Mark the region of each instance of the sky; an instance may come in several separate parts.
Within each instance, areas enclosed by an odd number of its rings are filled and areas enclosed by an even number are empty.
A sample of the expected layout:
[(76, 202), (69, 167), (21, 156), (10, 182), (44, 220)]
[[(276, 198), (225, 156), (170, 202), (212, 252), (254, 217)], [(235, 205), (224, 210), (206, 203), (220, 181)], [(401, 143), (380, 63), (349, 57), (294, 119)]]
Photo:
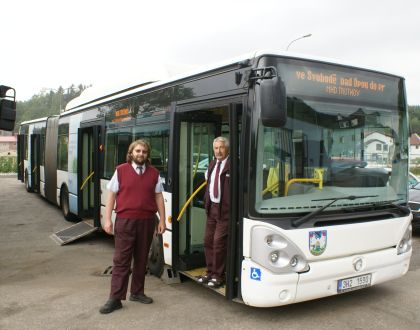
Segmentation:
[(101, 1), (79, 0), (66, 1), (54, 0), (14, 0), (1, 3), (0, 84), (15, 87), (18, 101), (24, 101), (46, 89), (66, 88), (74, 84), (117, 87), (126, 84), (138, 84), (156, 76), (160, 77), (163, 72), (170, 74), (197, 67), (206, 66), (259, 50), (285, 50), (291, 41), (308, 33), (312, 36), (293, 42), (289, 48), (290, 52), (323, 57), (400, 75), (406, 79), (407, 100), (409, 105), (420, 105), (420, 0), (354, 0), (348, 1), (326, 0), (217, 0), (205, 1), (193, 0)]

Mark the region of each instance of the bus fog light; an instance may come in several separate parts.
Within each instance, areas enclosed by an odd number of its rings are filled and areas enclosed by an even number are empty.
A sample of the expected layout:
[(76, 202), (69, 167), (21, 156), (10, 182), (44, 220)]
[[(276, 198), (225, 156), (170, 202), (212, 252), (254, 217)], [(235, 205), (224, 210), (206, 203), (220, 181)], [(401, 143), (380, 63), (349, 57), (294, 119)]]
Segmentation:
[(276, 251), (272, 252), (270, 255), (270, 259), (272, 263), (276, 263), (278, 261), (279, 257), (279, 253)]
[(285, 273), (294, 273), (304, 271), (309, 268), (306, 259), (303, 254), (297, 246), (280, 232), (263, 226), (256, 226), (252, 228), (251, 237), (251, 249), (250, 254), (252, 260), (276, 274)]

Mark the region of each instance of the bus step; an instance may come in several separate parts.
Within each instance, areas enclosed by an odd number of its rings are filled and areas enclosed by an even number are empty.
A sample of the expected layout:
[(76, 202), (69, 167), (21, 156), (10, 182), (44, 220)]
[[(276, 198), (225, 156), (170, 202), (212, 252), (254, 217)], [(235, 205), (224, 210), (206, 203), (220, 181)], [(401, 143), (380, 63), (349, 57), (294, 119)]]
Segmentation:
[[(203, 274), (204, 273), (206, 269), (204, 268), (199, 268), (195, 269), (186, 271), (180, 271), (178, 272), (189, 278), (197, 282), (199, 276)], [(226, 289), (225, 285), (215, 289), (210, 289), (217, 292), (220, 294), (225, 296), (226, 294)], [(207, 287), (206, 285), (203, 286)]]
[(87, 235), (97, 230), (97, 228), (93, 224), (93, 219), (88, 219), (90, 220), (85, 220), (71, 226), (65, 229), (59, 231), (55, 233), (50, 236), (57, 244), (62, 245), (69, 243)]

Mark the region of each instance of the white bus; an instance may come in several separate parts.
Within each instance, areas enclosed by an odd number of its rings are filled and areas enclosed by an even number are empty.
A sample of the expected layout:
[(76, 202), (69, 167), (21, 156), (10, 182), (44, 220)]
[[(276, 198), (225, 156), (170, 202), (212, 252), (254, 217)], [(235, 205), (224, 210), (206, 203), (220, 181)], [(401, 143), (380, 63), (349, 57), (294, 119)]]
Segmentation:
[[(203, 202), (203, 191), (199, 191), (186, 207), (186, 202), (204, 181), (204, 173), (213, 154), (212, 140), (222, 134), (230, 139), (231, 174), (230, 179), (230, 216), (227, 257), (226, 284), (219, 291), (228, 299), (259, 307), (278, 306), (342, 293), (370, 286), (403, 276), (408, 270), (411, 254), (411, 213), (407, 207), (408, 129), (404, 79), (399, 76), (318, 59), (277, 52), (260, 52), (192, 73), (163, 81), (147, 83), (110, 94), (87, 98), (82, 95), (67, 105), (66, 111), (58, 116), (22, 124), (19, 147), (22, 156), (28, 160), (20, 170), (20, 177), (27, 182), (28, 190), (37, 190), (48, 199), (61, 207), (66, 218), (82, 220), (79, 224), (85, 230), (88, 222), (93, 230), (101, 227), (107, 194), (106, 185), (118, 164), (124, 162), (128, 145), (135, 139), (146, 138), (152, 145), (152, 165), (159, 169), (164, 186), (167, 231), (161, 236), (156, 235), (151, 248), (149, 268), (157, 276), (199, 275), (205, 266), (203, 240), (206, 219)], [(375, 134), (388, 137), (380, 143), (390, 143), (387, 164), (392, 164), (392, 171), (381, 167), (370, 168), (366, 158), (367, 138)], [(34, 178), (38, 162), (41, 172)], [(62, 235), (68, 237), (74, 228)]]

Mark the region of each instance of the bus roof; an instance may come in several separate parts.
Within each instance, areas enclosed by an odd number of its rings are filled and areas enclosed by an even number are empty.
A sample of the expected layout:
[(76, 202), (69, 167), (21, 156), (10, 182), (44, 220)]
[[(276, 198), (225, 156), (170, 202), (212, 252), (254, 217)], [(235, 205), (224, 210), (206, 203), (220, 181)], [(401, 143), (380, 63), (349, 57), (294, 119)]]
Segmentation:
[(169, 77), (164, 77), (167, 79), (159, 80), (157, 76), (156, 79), (149, 77), (138, 84), (122, 89), (117, 89), (111, 92), (93, 88), (88, 88), (82, 92), (80, 96), (70, 101), (67, 105), (64, 114), (75, 112), (104, 103), (146, 90), (165, 85), (191, 77), (227, 67), (246, 61), (269, 55), (320, 62), (340, 65), (396, 76), (401, 77), (398, 75), (387, 73), (381, 70), (377, 70), (347, 63), (337, 60), (314, 56), (310, 56), (296, 53), (274, 50), (263, 50), (248, 54), (232, 59), (207, 66), (202, 67), (198, 69)]
[(20, 126), (28, 124), (36, 123), (46, 121), (48, 121), (46, 120), (50, 117), (41, 117), (43, 118), (32, 119), (34, 120), (25, 121), (20, 124)]

